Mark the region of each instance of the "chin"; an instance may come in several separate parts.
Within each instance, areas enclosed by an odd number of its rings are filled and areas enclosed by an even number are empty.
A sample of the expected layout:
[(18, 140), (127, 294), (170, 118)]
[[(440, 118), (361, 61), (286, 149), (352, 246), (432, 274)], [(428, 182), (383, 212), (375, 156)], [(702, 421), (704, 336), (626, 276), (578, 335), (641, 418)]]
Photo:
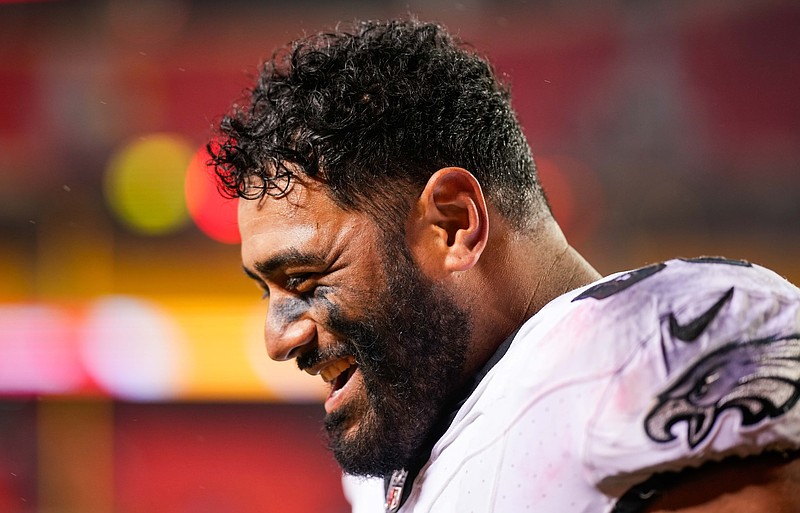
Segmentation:
[(329, 441), (329, 446), (335, 458), (345, 473), (353, 475), (373, 477), (382, 477), (396, 469), (404, 466), (408, 456), (407, 451), (402, 450), (395, 444), (389, 442), (392, 438), (381, 425), (373, 411), (369, 411), (364, 415), (354, 415), (350, 408), (343, 407), (327, 415), (325, 419), (325, 425)]

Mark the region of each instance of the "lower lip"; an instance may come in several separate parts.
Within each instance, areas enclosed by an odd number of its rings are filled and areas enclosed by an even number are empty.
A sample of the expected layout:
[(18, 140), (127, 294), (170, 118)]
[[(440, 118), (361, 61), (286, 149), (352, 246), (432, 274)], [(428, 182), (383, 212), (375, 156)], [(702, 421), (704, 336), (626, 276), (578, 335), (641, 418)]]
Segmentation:
[(361, 374), (360, 369), (356, 369), (354, 373), (343, 387), (330, 393), (324, 404), (324, 406), (326, 413), (331, 413), (349, 400), (352, 400), (351, 396), (355, 395), (357, 384), (361, 382)]

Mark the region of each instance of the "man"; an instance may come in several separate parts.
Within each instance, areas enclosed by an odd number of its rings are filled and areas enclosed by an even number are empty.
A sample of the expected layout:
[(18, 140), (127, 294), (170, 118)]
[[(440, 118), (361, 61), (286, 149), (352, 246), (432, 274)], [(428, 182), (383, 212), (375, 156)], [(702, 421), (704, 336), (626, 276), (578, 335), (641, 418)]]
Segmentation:
[[(266, 64), (250, 98), (221, 121), (219, 138), (209, 146), (222, 190), (238, 198), (244, 270), (270, 298), (264, 334), (270, 358), (290, 361), (329, 384), (325, 422), (331, 448), (347, 475), (378, 478), (383, 489), (373, 511), (450, 511), (625, 512), (642, 511), (729, 512), (797, 512), (800, 499), (800, 415), (800, 291), (770, 271), (745, 262), (711, 258), (670, 261), (603, 279), (566, 241), (539, 185), (533, 158), (509, 102), (509, 95), (482, 58), (459, 44), (439, 26), (412, 21), (364, 22), (351, 29), (297, 40)], [(375, 478), (347, 484), (368, 494)]]

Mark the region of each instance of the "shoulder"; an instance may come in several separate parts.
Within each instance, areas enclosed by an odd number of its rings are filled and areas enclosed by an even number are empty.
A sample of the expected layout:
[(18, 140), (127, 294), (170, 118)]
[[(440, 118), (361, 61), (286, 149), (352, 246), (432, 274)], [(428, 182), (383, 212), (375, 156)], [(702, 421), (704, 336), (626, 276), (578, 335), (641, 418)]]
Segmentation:
[(556, 333), (585, 342), (587, 338), (593, 339), (592, 352), (616, 352), (623, 361), (629, 359), (632, 352), (651, 350), (656, 358), (651, 364), (664, 367), (660, 373), (666, 379), (672, 379), (680, 369), (686, 369), (690, 362), (716, 350), (733, 349), (733, 345), (765, 347), (772, 345), (765, 340), (796, 337), (800, 331), (800, 289), (769, 269), (748, 262), (714, 257), (676, 259), (613, 275), (588, 286), (554, 302), (557, 308), (543, 310), (540, 325), (552, 320)]
[(747, 310), (755, 300), (769, 302), (776, 306), (797, 304), (800, 299), (800, 290), (795, 286), (771, 270), (745, 261), (725, 259), (720, 257), (702, 257), (690, 259), (676, 259), (614, 274), (557, 298), (531, 319), (528, 324), (533, 325), (556, 321), (592, 316), (592, 322), (605, 327), (614, 323), (620, 326), (640, 318), (651, 318), (673, 314), (677, 319), (684, 311), (690, 316), (693, 309), (705, 306), (705, 302), (710, 300), (712, 305), (724, 297), (727, 304), (735, 293), (738, 297), (725, 306)]
[(615, 496), (656, 473), (686, 469), (733, 456), (754, 456), (772, 448), (793, 449), (800, 446), (800, 290), (770, 270), (750, 263), (714, 258), (675, 260), (612, 277), (577, 293), (573, 302), (585, 302), (598, 318), (611, 314), (620, 325), (641, 325), (636, 340), (630, 342), (626, 359), (613, 373), (587, 432), (585, 456), (597, 486)]
[(568, 369), (579, 375), (616, 372), (630, 363), (636, 354), (640, 354), (639, 368), (651, 366), (650, 382), (659, 377), (664, 381), (678, 368), (705, 352), (711, 351), (733, 341), (780, 335), (790, 335), (800, 332), (800, 290), (777, 274), (763, 267), (743, 261), (706, 257), (695, 259), (677, 259), (615, 274), (560, 297), (549, 304), (522, 326), (509, 352), (512, 357), (506, 364), (516, 367), (531, 365), (531, 361), (547, 362), (548, 367), (559, 366), (559, 377)]
[(754, 297), (769, 297), (778, 300), (796, 301), (800, 292), (795, 286), (771, 270), (749, 262), (718, 257), (703, 257), (690, 259), (676, 259), (650, 265), (637, 269), (618, 273), (600, 280), (578, 291), (572, 301), (592, 304), (611, 309), (626, 304), (639, 302), (646, 298), (655, 298), (665, 308), (677, 308), (701, 299), (729, 292), (732, 288)]

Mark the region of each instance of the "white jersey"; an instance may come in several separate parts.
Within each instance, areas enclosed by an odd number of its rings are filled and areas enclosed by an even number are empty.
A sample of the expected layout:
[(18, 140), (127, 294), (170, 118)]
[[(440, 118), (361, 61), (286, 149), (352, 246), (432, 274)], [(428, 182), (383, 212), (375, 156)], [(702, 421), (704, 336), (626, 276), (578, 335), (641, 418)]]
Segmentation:
[[(741, 262), (707, 258), (688, 261), (676, 260), (612, 276), (555, 299), (522, 326), (502, 359), (487, 374), (460, 409), (414, 481), (409, 498), (400, 509), (400, 513), (492, 512), (585, 513), (611, 512), (620, 495), (658, 472), (679, 470), (733, 455), (749, 456), (773, 449), (800, 449), (800, 290), (766, 268)], [(356, 497), (381, 496), (382, 481), (346, 481), (346, 491), (357, 506), (354, 512), (384, 511), (376, 498), (373, 510)]]

